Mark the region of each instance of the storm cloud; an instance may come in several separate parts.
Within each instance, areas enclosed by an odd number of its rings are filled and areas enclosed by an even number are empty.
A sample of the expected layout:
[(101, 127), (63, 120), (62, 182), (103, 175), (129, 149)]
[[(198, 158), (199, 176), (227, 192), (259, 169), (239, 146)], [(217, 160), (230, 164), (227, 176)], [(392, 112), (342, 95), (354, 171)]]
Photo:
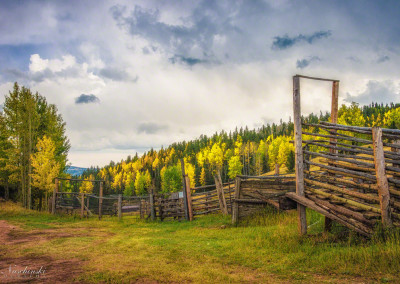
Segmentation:
[(398, 85), (396, 86), (392, 80), (384, 81), (380, 81), (370, 80), (366, 85), (365, 91), (362, 92), (356, 95), (352, 95), (348, 93), (344, 101), (351, 102), (356, 102), (362, 104), (369, 104), (373, 102), (384, 103), (384, 104), (393, 102), (398, 103), (400, 96), (400, 86)]
[(299, 60), (297, 60), (296, 65), (297, 68), (302, 69), (306, 68), (308, 66), (314, 61), (321, 61), (321, 59), (320, 58), (316, 56), (311, 56), (313, 57), (310, 57), (306, 59), (306, 58)]
[(92, 94), (87, 95), (85, 94), (81, 94), (80, 96), (75, 98), (75, 104), (84, 104), (95, 103), (99, 103), (100, 101), (100, 99), (94, 95)]
[[(306, 0), (290, 1), (256, 0), (252, 1), (210, 0), (188, 1), (179, 0), (163, 1), (98, 1), (95, 5), (87, 1), (47, 1), (35, 0), (30, 1), (0, 1), (0, 104), (4, 104), (4, 97), (11, 89), (15, 81), (38, 92), (56, 105), (67, 124), (67, 135), (71, 142), (69, 160), (73, 165), (87, 167), (93, 164), (101, 166), (152, 147), (156, 149), (174, 142), (193, 139), (203, 134), (208, 136), (223, 129), (227, 131), (246, 126), (260, 126), (263, 122), (278, 123), (280, 119), (287, 120), (292, 114), (292, 92), (291, 77), (298, 72), (311, 76), (340, 79), (340, 103), (398, 102), (400, 82), (398, 68), (400, 64), (399, 1), (314, 1), (312, 6)], [(302, 114), (329, 111), (331, 86), (325, 82), (312, 82), (304, 80), (302, 84)]]
[(305, 42), (312, 44), (316, 41), (321, 39), (330, 37), (332, 33), (331, 31), (318, 31), (314, 33), (309, 35), (298, 34), (300, 35), (293, 37), (289, 37), (287, 34), (283, 36), (275, 36), (272, 44), (272, 48), (275, 49), (280, 49), (280, 50), (289, 48), (293, 46), (298, 43)]

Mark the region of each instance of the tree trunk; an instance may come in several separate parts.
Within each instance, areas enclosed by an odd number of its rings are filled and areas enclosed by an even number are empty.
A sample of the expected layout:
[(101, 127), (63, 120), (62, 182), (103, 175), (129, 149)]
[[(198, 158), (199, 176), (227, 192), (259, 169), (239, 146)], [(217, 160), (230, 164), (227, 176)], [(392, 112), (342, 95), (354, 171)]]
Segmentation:
[(275, 175), (279, 175), (279, 169), (280, 167), (278, 163), (276, 163), (275, 166)]
[(29, 139), (28, 158), (27, 160), (28, 164), (28, 176), (27, 174), (28, 182), (28, 188), (27, 199), (28, 209), (32, 209), (32, 203), (31, 184), (31, 160), (32, 140), (31, 118), (31, 114), (29, 111)]
[(9, 187), (7, 183), (5, 186), (5, 200), (8, 201), (9, 197)]

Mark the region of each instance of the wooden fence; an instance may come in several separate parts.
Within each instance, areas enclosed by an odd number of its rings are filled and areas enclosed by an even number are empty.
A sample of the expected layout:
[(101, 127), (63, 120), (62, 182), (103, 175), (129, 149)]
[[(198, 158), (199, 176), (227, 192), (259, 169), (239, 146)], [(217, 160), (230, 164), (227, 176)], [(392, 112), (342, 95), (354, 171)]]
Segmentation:
[(232, 223), (237, 224), (241, 218), (254, 214), (257, 211), (266, 206), (272, 206), (279, 210), (287, 210), (296, 208), (296, 203), (284, 195), (289, 192), (294, 192), (296, 188), (294, 177), (286, 176), (262, 176), (258, 177), (246, 176), (238, 176), (235, 181), (234, 203), (232, 213)]
[[(219, 201), (218, 194), (216, 187), (216, 185), (207, 185), (209, 186), (204, 186), (192, 188), (191, 201), (192, 208), (194, 216), (207, 214), (214, 213), (220, 211)], [(234, 189), (234, 182), (223, 183), (224, 194), (227, 207), (228, 213), (230, 213), (232, 209), (232, 204)]]
[(286, 195), (304, 206), (308, 207), (324, 215), (328, 218), (346, 226), (359, 233), (368, 236), (372, 234), (378, 221), (382, 223), (384, 227), (400, 226), (400, 130), (365, 127), (348, 126), (330, 123), (323, 122), (319, 124), (303, 124), (303, 128), (321, 130), (317, 134), (303, 129), (302, 134), (307, 136), (307, 140), (303, 140), (304, 168), (304, 197), (293, 193)]
[(107, 196), (100, 197), (92, 194), (88, 194), (72, 192), (55, 192), (55, 202), (54, 204), (55, 208), (54, 213), (61, 212), (73, 214), (74, 213), (79, 213), (83, 217), (98, 215), (100, 219), (102, 215), (118, 216), (120, 219), (124, 215), (131, 215), (144, 218), (150, 214), (149, 196), (131, 197), (125, 197), (121, 195)]
[[(132, 197), (126, 197), (121, 195), (101, 196), (72, 192), (58, 192), (56, 185), (54, 193), (55, 200), (53, 213), (59, 212), (72, 213), (80, 213), (82, 217), (87, 216), (98, 215), (101, 220), (101, 215), (119, 216), (121, 219), (123, 215), (133, 215), (142, 218), (148, 218), (164, 220), (168, 218), (179, 219), (186, 219), (186, 211), (188, 216), (194, 216), (221, 212), (217, 190), (215, 185), (209, 185), (192, 188), (188, 191), (187, 197), (187, 201), (190, 205), (185, 208), (185, 200), (183, 197), (182, 192), (178, 193), (164, 194), (154, 194), (151, 192), (148, 196)], [(224, 183), (224, 194), (227, 206), (228, 212), (232, 212), (233, 196), (234, 188), (232, 183)], [(185, 184), (190, 185), (189, 180)]]

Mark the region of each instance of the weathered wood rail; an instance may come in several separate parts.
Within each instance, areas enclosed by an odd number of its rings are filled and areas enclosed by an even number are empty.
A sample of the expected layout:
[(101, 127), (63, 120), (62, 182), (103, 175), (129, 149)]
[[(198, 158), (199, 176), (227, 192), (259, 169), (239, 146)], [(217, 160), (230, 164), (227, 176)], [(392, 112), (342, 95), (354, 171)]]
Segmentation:
[(307, 234), (306, 207), (313, 209), (325, 216), (325, 229), (330, 230), (333, 220), (365, 236), (372, 236), (377, 224), (381, 223), (385, 229), (394, 226), (400, 226), (400, 130), (375, 127), (360, 127), (337, 124), (338, 114), (338, 98), (339, 80), (323, 79), (332, 82), (331, 122), (322, 122), (318, 124), (306, 124), (301, 121), (300, 86), (300, 78), (321, 80), (317, 78), (295, 75), (293, 79), (294, 138), (295, 150), (296, 192), (287, 193), (286, 196), (297, 202), (299, 234)]
[(92, 194), (88, 194), (73, 192), (56, 192), (55, 194), (54, 213), (60, 212), (69, 213), (67, 214), (79, 213), (83, 217), (91, 216), (95, 214), (101, 216), (103, 215), (118, 216), (121, 220), (122, 214), (127, 215), (135, 215), (141, 218), (144, 218), (150, 214), (149, 200), (149, 196), (142, 196), (126, 197), (119, 195), (104, 196), (100, 197)]
[(262, 176), (258, 177), (246, 176), (237, 176), (235, 182), (234, 204), (232, 211), (232, 224), (239, 224), (240, 219), (253, 214), (266, 206), (272, 206), (278, 210), (288, 210), (296, 208), (296, 203), (286, 197), (286, 193), (295, 191), (296, 187), (295, 178), (290, 176)]
[[(328, 134), (324, 134), (305, 132), (309, 140), (303, 140), (304, 166), (304, 179), (305, 197), (288, 195), (293, 199), (307, 207), (311, 208), (332, 219), (364, 235), (369, 236), (373, 233), (375, 225), (380, 221), (385, 227), (400, 226), (400, 169), (399, 165), (400, 159), (400, 130), (349, 126), (322, 122), (321, 124), (305, 125), (304, 126), (318, 128)], [(329, 141), (321, 139), (328, 137), (333, 139)], [(327, 152), (322, 149), (329, 149), (334, 151)], [(385, 138), (384, 133), (391, 135)], [(316, 170), (310, 170), (312, 166)]]

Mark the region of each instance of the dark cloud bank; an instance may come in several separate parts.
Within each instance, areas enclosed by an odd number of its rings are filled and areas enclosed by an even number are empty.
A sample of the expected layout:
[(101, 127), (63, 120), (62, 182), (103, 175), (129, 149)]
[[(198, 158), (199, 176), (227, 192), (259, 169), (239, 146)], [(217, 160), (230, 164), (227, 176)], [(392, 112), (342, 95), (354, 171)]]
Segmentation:
[(81, 94), (79, 97), (75, 98), (75, 104), (84, 104), (95, 103), (99, 103), (100, 101), (100, 99), (94, 95), (92, 94), (87, 95), (85, 94)]
[(290, 37), (287, 35), (274, 37), (274, 40), (272, 46), (273, 49), (277, 49), (281, 50), (289, 48), (300, 42), (306, 42), (310, 44), (314, 43), (316, 41), (321, 39), (330, 37), (332, 33), (330, 32), (332, 31), (319, 31), (310, 35), (306, 35), (300, 34), (299, 35), (294, 37)]

